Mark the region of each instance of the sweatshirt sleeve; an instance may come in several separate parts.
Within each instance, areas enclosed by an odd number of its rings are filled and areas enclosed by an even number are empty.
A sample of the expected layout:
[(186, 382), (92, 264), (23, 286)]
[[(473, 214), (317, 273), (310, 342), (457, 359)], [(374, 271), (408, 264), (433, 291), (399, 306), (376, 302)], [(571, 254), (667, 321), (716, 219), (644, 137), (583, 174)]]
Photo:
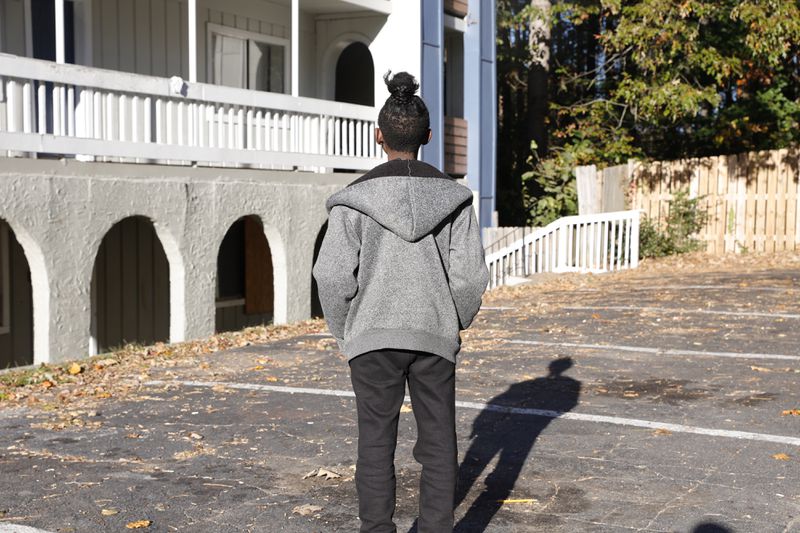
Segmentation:
[(489, 274), (485, 261), (484, 251), (480, 236), (480, 231), (472, 204), (466, 204), (459, 212), (451, 227), (451, 235), (449, 265), (449, 276), (451, 292), (459, 318), (461, 329), (467, 329), (470, 325), (480, 309), (482, 296), (489, 282)]
[(345, 326), (352, 299), (356, 296), (358, 290), (357, 277), (360, 249), (360, 238), (348, 216), (351, 210), (342, 206), (334, 206), (330, 212), (327, 230), (320, 249), (317, 260), (313, 268), (313, 275), (317, 282), (321, 306), (330, 331), (339, 343), (343, 342)]

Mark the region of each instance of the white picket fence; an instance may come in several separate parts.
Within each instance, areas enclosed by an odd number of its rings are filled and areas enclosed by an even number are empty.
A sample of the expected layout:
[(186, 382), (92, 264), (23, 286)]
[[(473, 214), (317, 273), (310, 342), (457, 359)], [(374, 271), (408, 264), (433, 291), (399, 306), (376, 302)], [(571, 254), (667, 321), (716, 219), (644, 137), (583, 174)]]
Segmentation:
[(617, 212), (563, 217), (545, 227), (537, 229), (503, 249), (487, 255), (486, 262), (490, 272), (489, 289), (504, 285), (510, 277), (520, 278), (536, 273), (590, 272), (597, 273), (638, 267), (640, 211), (622, 211)]
[(44, 61), (0, 53), (0, 149), (19, 155), (42, 153), (121, 159), (126, 161), (189, 164), (197, 163), (216, 166), (245, 165), (267, 168), (321, 168), (369, 169), (381, 162), (383, 155), (374, 140), (377, 110), (371, 107), (198, 83), (188, 83), (179, 78), (161, 78)]

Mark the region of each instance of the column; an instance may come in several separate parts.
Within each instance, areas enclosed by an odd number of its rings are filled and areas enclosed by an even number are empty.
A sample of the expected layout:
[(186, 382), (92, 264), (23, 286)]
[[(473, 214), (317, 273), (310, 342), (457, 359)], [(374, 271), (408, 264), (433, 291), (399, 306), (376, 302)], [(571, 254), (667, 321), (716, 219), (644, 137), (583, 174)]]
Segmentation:
[(194, 83), (197, 82), (197, 0), (188, 0), (188, 37), (189, 41), (188, 45), (189, 75), (189, 81)]
[(291, 92), (292, 96), (299, 96), (299, 0), (292, 0), (291, 7)]
[(423, 146), (421, 159), (439, 169), (443, 169), (444, 163), (444, 18), (443, 0), (421, 0), (422, 48), (421, 93), (430, 112), (431, 126), (433, 136), (429, 144)]
[(464, 103), (465, 117), (468, 123), (467, 178), (471, 188), (478, 191), (480, 195), (479, 210), (480, 227), (488, 227), (493, 225), (493, 214), (495, 210), (496, 182), (496, 99), (495, 2), (487, 0), (469, 0), (469, 16), (464, 38), (465, 63), (464, 90), (465, 99)]
[(56, 62), (61, 64), (65, 63), (65, 27), (64, 4), (64, 0), (54, 0), (55, 10), (55, 20)]

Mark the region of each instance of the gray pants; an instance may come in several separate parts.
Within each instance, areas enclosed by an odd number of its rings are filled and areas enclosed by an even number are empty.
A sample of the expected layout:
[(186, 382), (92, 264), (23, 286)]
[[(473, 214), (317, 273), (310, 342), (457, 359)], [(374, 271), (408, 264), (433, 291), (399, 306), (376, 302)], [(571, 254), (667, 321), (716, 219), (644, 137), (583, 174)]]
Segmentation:
[(396, 529), (393, 519), (395, 509), (396, 483), (394, 461), (400, 408), (403, 402), (407, 381), (418, 430), (418, 438), (413, 451), (414, 457), (422, 466), (420, 484), (418, 533), (440, 533), (452, 531), (454, 497), (458, 470), (455, 425), (455, 365), (439, 356), (419, 352), (387, 350), (364, 353), (350, 361), (351, 377), (357, 405), (359, 434), (357, 467), (355, 479), (359, 500), (359, 514), (362, 533), (395, 533)]

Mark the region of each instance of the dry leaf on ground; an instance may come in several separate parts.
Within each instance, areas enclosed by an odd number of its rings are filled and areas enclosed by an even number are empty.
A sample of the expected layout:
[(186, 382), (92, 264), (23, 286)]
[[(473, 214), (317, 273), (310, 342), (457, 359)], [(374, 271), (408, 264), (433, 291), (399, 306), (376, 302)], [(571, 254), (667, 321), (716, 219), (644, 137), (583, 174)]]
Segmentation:
[(788, 454), (784, 453), (777, 453), (772, 456), (773, 458), (777, 460), (786, 461), (790, 460), (790, 456)]
[(785, 410), (781, 412), (782, 416), (790, 416), (788, 415), (795, 416), (800, 416), (800, 409), (791, 409), (789, 410)]
[(304, 505), (297, 506), (292, 509), (293, 513), (303, 516), (308, 516), (318, 512), (322, 510), (323, 508), (319, 506), (315, 505), (307, 504), (302, 504)]
[(341, 475), (335, 472), (325, 468), (320, 468), (310, 472), (303, 477), (303, 479), (307, 479), (311, 477), (323, 477), (327, 480), (341, 478)]
[(126, 528), (131, 529), (138, 529), (149, 528), (152, 523), (152, 520), (139, 520), (137, 521), (130, 522), (126, 524)]

